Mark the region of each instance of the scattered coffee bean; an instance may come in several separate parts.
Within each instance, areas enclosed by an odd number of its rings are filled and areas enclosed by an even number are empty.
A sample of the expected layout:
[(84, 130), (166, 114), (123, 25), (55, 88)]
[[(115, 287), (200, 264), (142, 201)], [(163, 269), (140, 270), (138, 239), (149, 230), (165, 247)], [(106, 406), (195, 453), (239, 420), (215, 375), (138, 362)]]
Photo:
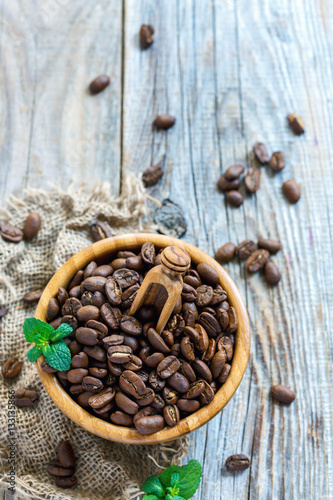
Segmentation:
[(254, 193), (259, 189), (260, 185), (260, 172), (258, 169), (250, 167), (246, 175), (244, 180), (246, 189), (250, 193)]
[(273, 398), (285, 404), (290, 404), (294, 401), (295, 397), (295, 393), (289, 388), (283, 385), (279, 384), (272, 387), (271, 392)]
[(283, 183), (282, 189), (285, 196), (291, 204), (294, 204), (298, 202), (301, 196), (300, 186), (298, 185), (294, 179), (291, 179)]
[(56, 486), (60, 487), (64, 489), (72, 488), (72, 487), (76, 486), (77, 482), (77, 478), (74, 476), (70, 477), (65, 477), (67, 478), (61, 477), (55, 477), (55, 482)]
[(246, 239), (238, 245), (235, 252), (238, 257), (242, 260), (246, 259), (255, 251), (257, 246), (256, 245), (252, 240)]
[(222, 246), (217, 250), (215, 254), (215, 258), (218, 262), (223, 263), (227, 263), (233, 259), (235, 254), (236, 248), (236, 247), (232, 242), (228, 242)]
[(281, 279), (281, 275), (278, 268), (274, 262), (272, 261), (268, 261), (265, 266), (264, 269), (264, 273), (266, 280), (269, 285), (274, 286), (278, 284)]
[(76, 460), (75, 456), (74, 451), (70, 442), (69, 441), (60, 442), (57, 448), (57, 453), (60, 464), (64, 467), (69, 468), (75, 468), (76, 464)]
[(279, 242), (275, 240), (271, 239), (260, 238), (258, 242), (259, 249), (260, 248), (262, 248), (268, 250), (272, 256), (273, 255), (276, 254), (281, 248), (281, 246)]
[(3, 239), (8, 242), (15, 243), (19, 243), (23, 238), (23, 232), (19, 229), (11, 225), (4, 223), (0, 225), (0, 234)]
[(34, 407), (38, 404), (39, 396), (37, 392), (33, 390), (21, 389), (17, 389), (15, 392), (15, 404), (16, 406), (21, 408), (26, 407)]
[(185, 234), (187, 226), (183, 213), (181, 209), (178, 205), (173, 202), (169, 200), (163, 200), (161, 207), (157, 208), (154, 214), (154, 221), (157, 225), (159, 232), (166, 235), (179, 238)]
[(297, 135), (302, 135), (305, 131), (305, 126), (303, 121), (298, 115), (294, 114), (289, 114), (287, 117), (288, 122), (290, 127), (296, 136)]
[(7, 311), (6, 307), (2, 304), (0, 304), (0, 319), (6, 315)]
[(237, 208), (241, 206), (243, 204), (244, 198), (242, 194), (238, 191), (232, 190), (226, 193), (226, 199), (229, 204)]
[(217, 185), (220, 190), (224, 192), (232, 190), (238, 190), (240, 186), (240, 181), (238, 178), (231, 180), (232, 181), (226, 179), (225, 176), (221, 176), (217, 183)]
[(24, 295), (23, 300), (25, 302), (29, 304), (32, 303), (38, 302), (44, 290), (45, 289), (38, 289), (40, 290), (31, 291)]
[(156, 164), (149, 167), (143, 172), (142, 179), (143, 182), (146, 187), (152, 186), (156, 184), (163, 176), (164, 173), (162, 168), (160, 164)]
[(166, 130), (170, 128), (175, 124), (176, 120), (174, 116), (166, 114), (162, 114), (157, 116), (154, 122), (154, 124), (156, 128)]
[(143, 24), (140, 29), (140, 31), (139, 35), (142, 48), (146, 49), (152, 45), (154, 41), (154, 29), (152, 25), (147, 25)]
[(90, 83), (89, 88), (91, 94), (97, 94), (104, 90), (110, 83), (110, 78), (106, 75), (101, 75), (97, 77)]
[[(89, 227), (94, 241), (99, 241), (103, 239), (108, 238), (113, 236), (110, 226), (105, 222), (101, 221), (97, 221)], [(83, 278), (86, 279), (86, 276)]]
[(73, 476), (75, 472), (75, 468), (70, 468), (64, 467), (60, 462), (54, 461), (56, 462), (51, 462), (47, 467), (47, 472), (51, 475), (55, 477), (69, 477)]
[(236, 164), (232, 165), (226, 170), (224, 174), (224, 178), (228, 181), (232, 181), (239, 178), (242, 173), (243, 175), (245, 168), (244, 170), (244, 166), (239, 164)]
[(226, 461), (226, 467), (231, 471), (243, 471), (250, 467), (250, 462), (247, 456), (240, 454), (236, 455), (233, 455), (229, 457)]
[(258, 142), (254, 144), (253, 149), (254, 154), (257, 160), (262, 164), (266, 164), (268, 163), (270, 158), (269, 157), (266, 146), (262, 143)]
[(274, 172), (280, 172), (285, 166), (285, 157), (283, 152), (274, 152), (271, 157), (269, 163), (270, 166)]
[(258, 249), (249, 257), (245, 263), (245, 269), (250, 272), (253, 273), (257, 272), (263, 268), (268, 260), (270, 255), (268, 251), (264, 249)]
[(5, 379), (12, 379), (16, 377), (17, 377), (21, 370), (22, 366), (22, 362), (20, 361), (15, 357), (11, 357), (3, 364), (2, 369), (2, 374)]
[(25, 221), (23, 232), (25, 237), (30, 240), (31, 239), (35, 237), (38, 233), (40, 229), (41, 225), (41, 219), (40, 215), (36, 212), (31, 212), (28, 216)]

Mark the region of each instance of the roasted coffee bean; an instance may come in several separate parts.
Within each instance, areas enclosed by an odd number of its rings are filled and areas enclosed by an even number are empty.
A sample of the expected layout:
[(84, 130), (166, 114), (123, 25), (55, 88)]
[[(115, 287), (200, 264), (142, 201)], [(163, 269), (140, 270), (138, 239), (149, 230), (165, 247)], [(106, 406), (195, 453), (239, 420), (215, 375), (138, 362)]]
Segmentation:
[(213, 378), (211, 371), (206, 363), (199, 359), (196, 359), (192, 364), (194, 369), (202, 379), (206, 380), (209, 384), (212, 382)]
[(83, 288), (88, 291), (93, 292), (99, 291), (100, 292), (104, 292), (105, 289), (106, 293), (107, 293), (106, 287), (107, 279), (101, 276), (92, 276), (90, 277), (85, 279), (82, 283)]
[(72, 316), (76, 316), (77, 312), (82, 306), (81, 302), (76, 298), (71, 298), (67, 299), (63, 306), (61, 311), (63, 316), (69, 315)]
[(84, 346), (83, 351), (90, 357), (98, 361), (102, 362), (106, 361), (106, 354), (105, 350), (98, 346)]
[(140, 253), (140, 255), (136, 255), (131, 257), (128, 257), (125, 261), (125, 268), (126, 268), (139, 272), (144, 269), (144, 263), (142, 258)]
[(296, 396), (295, 395), (294, 391), (293, 391), (289, 388), (283, 385), (279, 384), (272, 387), (271, 392), (273, 398), (285, 404), (291, 404), (294, 400)]
[(95, 223), (90, 226), (91, 235), (92, 235), (94, 241), (96, 242), (106, 238), (112, 237), (113, 235), (110, 227), (106, 222), (100, 221), (96, 221)]
[(84, 390), (89, 391), (95, 393), (101, 391), (102, 388), (103, 390), (103, 383), (101, 380), (94, 377), (88, 375), (84, 377), (82, 381), (82, 386), (86, 389)]
[(244, 180), (245, 186), (248, 192), (250, 193), (254, 193), (259, 189), (260, 185), (260, 172), (257, 168), (250, 167), (246, 175)]
[(52, 321), (58, 314), (60, 309), (59, 304), (56, 298), (51, 298), (48, 305), (47, 312), (47, 321)]
[(193, 302), (196, 300), (197, 294), (196, 290), (191, 286), (185, 283), (184, 283), (183, 287), (182, 296), (182, 300), (186, 302)]
[(101, 408), (97, 409), (98, 408), (93, 408), (94, 413), (98, 415), (98, 417), (107, 420), (109, 420), (110, 416), (109, 412), (112, 410), (115, 405), (114, 401), (111, 401), (110, 403)]
[(124, 370), (122, 365), (120, 364), (114, 364), (109, 361), (108, 362), (108, 368), (110, 372), (113, 376), (118, 377), (121, 375)]
[(149, 383), (154, 390), (155, 391), (161, 391), (165, 387), (166, 381), (160, 377), (158, 375), (156, 371), (157, 370), (154, 370), (150, 372), (149, 377)]
[(122, 291), (118, 284), (116, 280), (112, 278), (108, 278), (105, 285), (105, 292), (110, 303), (114, 306), (120, 305), (121, 303), (121, 299)]
[(255, 243), (252, 240), (246, 239), (237, 246), (236, 251), (236, 255), (242, 260), (246, 259), (255, 251), (257, 247)]
[[(76, 330), (75, 337), (78, 342), (84, 345), (90, 346), (94, 346), (98, 344), (99, 343), (98, 336), (97, 332), (94, 330), (89, 328), (83, 327), (81, 327)], [(88, 307), (90, 306), (85, 306)]]
[(24, 295), (23, 300), (25, 302), (29, 304), (32, 303), (38, 302), (44, 290), (44, 288), (41, 289), (32, 291)]
[(185, 234), (187, 229), (187, 224), (182, 211), (180, 207), (175, 203), (169, 200), (163, 200), (162, 205), (155, 210), (154, 215), (154, 221), (157, 225), (157, 228), (160, 233), (165, 234), (169, 236), (179, 238)]
[(197, 306), (202, 307), (209, 305), (213, 297), (213, 289), (211, 286), (205, 285), (201, 285), (201, 286), (197, 288), (197, 297), (195, 302)]
[(3, 239), (4, 240), (8, 242), (15, 243), (19, 243), (23, 238), (23, 232), (19, 229), (9, 224), (4, 223), (0, 225), (0, 234)]
[[(133, 302), (140, 287), (139, 283), (134, 285), (126, 289), (122, 294), (121, 299), (122, 303), (122, 307), (126, 309), (130, 308)], [(141, 312), (143, 308), (142, 307), (139, 313), (140, 317), (141, 320)], [(148, 309), (152, 309), (153, 315), (154, 318), (154, 311), (153, 307)]]
[(218, 262), (223, 263), (227, 263), (233, 259), (235, 254), (236, 248), (235, 244), (231, 242), (228, 242), (222, 246), (217, 250), (215, 254), (215, 258)]
[(232, 180), (228, 180), (224, 177), (226, 176), (221, 176), (217, 183), (218, 188), (223, 192), (229, 191), (232, 190), (238, 190), (240, 186), (240, 180), (237, 178)]
[(165, 330), (161, 332), (161, 336), (165, 343), (170, 347), (174, 344), (174, 338), (173, 334), (169, 331), (167, 330)]
[(91, 276), (101, 276), (106, 278), (110, 276), (113, 272), (113, 270), (111, 266), (109, 265), (102, 265), (97, 267), (92, 271)]
[(174, 314), (169, 320), (167, 324), (167, 330), (171, 331), (173, 333), (174, 337), (178, 337), (182, 332), (184, 327), (185, 327), (185, 322), (181, 315), (179, 314)]
[(210, 338), (209, 340), (209, 344), (207, 349), (203, 354), (201, 358), (203, 362), (209, 363), (212, 359), (215, 353), (216, 349), (216, 342), (214, 338)]
[(70, 477), (55, 477), (55, 482), (56, 486), (60, 487), (64, 489), (68, 489), (73, 487), (76, 486), (77, 482), (77, 478), (74, 476)]
[(102, 379), (107, 376), (108, 372), (109, 371), (105, 368), (91, 367), (89, 369), (89, 375), (96, 378)]
[[(76, 318), (75, 317), (70, 315), (67, 315), (60, 318), (60, 324), (65, 323), (69, 324), (72, 327), (73, 331), (71, 335), (74, 335), (76, 331), (78, 326), (78, 322)], [(50, 323), (55, 329), (54, 322), (54, 321)]]
[(191, 384), (188, 390), (184, 395), (183, 393), (182, 398), (187, 399), (194, 399), (199, 397), (204, 390), (205, 389), (205, 385), (204, 380), (197, 380)]
[(135, 426), (136, 428), (141, 434), (146, 435), (152, 434), (157, 432), (163, 429), (165, 425), (165, 423), (164, 418), (160, 415), (153, 415), (151, 416), (145, 416), (140, 418), (135, 421)]
[(137, 373), (127, 370), (125, 370), (121, 375), (119, 379), (119, 384), (122, 390), (135, 398), (139, 398), (145, 393), (146, 389), (146, 385)]
[(186, 359), (190, 361), (194, 361), (195, 359), (194, 345), (193, 344), (188, 336), (185, 336), (181, 341), (181, 351), (183, 355)]
[(120, 309), (113, 307), (108, 303), (106, 303), (101, 306), (100, 313), (102, 318), (107, 325), (107, 326), (113, 330), (117, 330), (120, 326), (120, 323), (122, 315)]
[(269, 157), (268, 152), (266, 146), (262, 143), (258, 142), (254, 144), (253, 149), (254, 154), (256, 159), (262, 164), (267, 164), (269, 161)]
[(137, 375), (142, 379), (145, 384), (148, 383), (149, 377), (150, 372), (147, 371), (143, 369), (141, 369), (137, 371)]
[(1, 304), (0, 305), (0, 319), (5, 316), (5, 315), (7, 312), (7, 310), (5, 306)]
[(57, 375), (59, 379), (63, 381), (67, 381), (67, 373), (69, 372), (65, 371), (58, 371)]
[[(62, 319), (63, 318), (59, 317), (55, 319), (49, 323), (54, 329), (56, 329), (61, 325), (59, 324), (63, 323)], [(66, 340), (66, 337), (64, 340), (65, 342), (69, 340), (70, 341), (68, 336)]]
[(59, 444), (57, 448), (57, 453), (60, 464), (64, 467), (66, 467), (71, 468), (71, 467), (75, 468), (76, 464), (76, 460), (75, 456), (74, 451), (70, 442), (68, 441), (64, 441), (60, 443)]
[(79, 344), (75, 339), (68, 344), (68, 348), (69, 347), (72, 357), (81, 352), (82, 348), (81, 344)]
[(190, 364), (186, 361), (181, 359), (180, 361), (181, 365), (179, 371), (179, 372), (183, 375), (188, 379), (190, 383), (194, 382), (196, 379), (196, 375), (193, 369)]
[(215, 286), (219, 283), (219, 276), (217, 272), (213, 267), (206, 263), (202, 262), (197, 267), (197, 271), (199, 274), (202, 280), (206, 282), (210, 285)]
[(108, 359), (111, 363), (122, 364), (127, 363), (130, 359), (132, 353), (132, 349), (129, 347), (125, 345), (116, 345), (109, 347), (109, 348), (107, 352)]
[(189, 382), (186, 377), (184, 377), (181, 373), (177, 372), (176, 372), (168, 378), (168, 383), (170, 387), (181, 393), (184, 393), (188, 391), (190, 386)]
[(17, 389), (15, 392), (15, 404), (16, 406), (21, 408), (26, 407), (34, 407), (38, 404), (39, 396), (37, 392), (33, 390), (21, 389)]
[(163, 176), (164, 173), (162, 168), (160, 164), (155, 164), (145, 169), (142, 175), (142, 180), (145, 186), (147, 187), (155, 185)]
[(47, 467), (47, 472), (51, 475), (55, 477), (69, 477), (73, 476), (75, 472), (75, 468), (73, 467), (69, 467), (69, 468), (64, 466), (59, 462), (54, 461), (56, 462), (51, 462)]
[(201, 404), (203, 405), (207, 405), (213, 400), (214, 396), (214, 391), (210, 384), (205, 381), (207, 380), (204, 380), (204, 389), (200, 395), (199, 398)]
[[(201, 309), (201, 312), (205, 312), (208, 313), (213, 316), (216, 316), (216, 310), (212, 307), (207, 306), (207, 307)], [(212, 305), (211, 303), (210, 306)]]
[(225, 290), (219, 285), (218, 285), (214, 288), (213, 293), (213, 297), (209, 305), (210, 307), (205, 308), (205, 311), (203, 310), (202, 312), (210, 312), (210, 314), (216, 315), (216, 313), (214, 309), (212, 309), (212, 307), (226, 300), (227, 300), (227, 294)]
[(158, 365), (156, 370), (159, 376), (163, 379), (165, 379), (169, 377), (175, 373), (180, 367), (180, 361), (176, 357), (171, 355), (163, 359)]
[(70, 290), (75, 287), (81, 285), (81, 284), (83, 280), (84, 272), (83, 270), (78, 270), (71, 281), (68, 286), (68, 290)]
[(133, 401), (127, 396), (121, 392), (117, 392), (115, 396), (115, 401), (117, 405), (120, 409), (121, 410), (127, 414), (131, 415), (135, 415), (139, 411), (139, 407), (137, 403)]
[(121, 411), (117, 410), (117, 411), (111, 414), (110, 418), (112, 422), (118, 425), (124, 426), (127, 427), (131, 427), (133, 423), (133, 420), (131, 416)]
[(231, 369), (231, 365), (230, 365), (227, 363), (226, 363), (223, 368), (221, 373), (218, 379), (219, 382), (223, 385), (226, 381), (229, 375)]
[(20, 361), (15, 357), (11, 357), (3, 364), (2, 369), (2, 374), (5, 379), (12, 379), (16, 377), (17, 377), (21, 370), (22, 366), (22, 362)]
[(105, 337), (102, 341), (105, 348), (107, 348), (107, 349), (112, 346), (118, 346), (123, 344), (124, 342), (124, 337), (123, 335), (113, 334), (113, 335)]
[(41, 364), (41, 368), (47, 373), (56, 373), (58, 370), (52, 367), (44, 360)]
[(102, 390), (97, 394), (92, 395), (89, 399), (88, 402), (91, 407), (95, 409), (97, 408), (98, 409), (103, 407), (111, 402), (115, 396), (115, 392), (114, 388), (110, 387), (108, 387)]
[[(217, 349), (218, 351), (223, 350), (225, 351), (226, 357), (226, 361), (230, 361), (232, 359), (233, 355), (233, 347), (232, 342), (230, 338), (226, 336), (223, 336), (217, 340)], [(217, 375), (216, 377), (213, 378), (217, 378)]]
[(226, 461), (226, 467), (231, 471), (243, 471), (250, 467), (250, 463), (249, 458), (244, 455), (240, 454), (236, 455), (233, 455), (229, 457)]
[(97, 267), (97, 263), (95, 261), (91, 261), (87, 266), (85, 270), (84, 271), (84, 280), (89, 277), (91, 277), (93, 272)]
[(171, 352), (169, 348), (162, 338), (161, 335), (158, 334), (154, 328), (149, 328), (147, 333), (147, 337), (151, 345), (158, 351), (164, 353), (162, 354), (167, 354)]
[(287, 118), (290, 128), (291, 128), (295, 135), (302, 135), (305, 131), (305, 126), (303, 120), (298, 115), (294, 114), (288, 114)]
[(258, 242), (259, 249), (260, 248), (262, 248), (268, 250), (271, 255), (276, 254), (281, 248), (280, 242), (277, 241), (272, 239), (268, 239), (260, 238)]
[(136, 338), (132, 337), (131, 335), (123, 334), (124, 341), (123, 342), (124, 345), (129, 345), (127, 346), (131, 347), (133, 352), (137, 351), (139, 347), (139, 344)]
[(134, 285), (139, 282), (139, 276), (138, 272), (132, 269), (121, 268), (121, 269), (116, 270), (113, 274), (113, 280), (117, 280), (116, 281), (120, 289), (123, 290)]
[(181, 351), (180, 350), (180, 343), (174, 343), (170, 350), (170, 355), (177, 357), (179, 357)]
[(121, 330), (128, 334), (136, 336), (136, 335), (140, 335), (142, 332), (142, 324), (135, 318), (131, 316), (123, 316), (120, 322), (120, 326)]
[(93, 392), (87, 391), (86, 390), (77, 396), (77, 403), (84, 408), (86, 408), (90, 407), (89, 402), (88, 404), (89, 399), (93, 394)]
[(163, 395), (163, 399), (169, 404), (175, 404), (178, 400), (180, 396), (178, 392), (175, 390), (167, 386), (165, 386), (162, 393)]
[(99, 309), (95, 306), (89, 305), (85, 306), (84, 306), (79, 309), (78, 310), (76, 315), (78, 320), (84, 322), (86, 322), (90, 320), (94, 320), (96, 321), (99, 319), (100, 313)]
[(138, 411), (133, 417), (133, 421), (134, 425), (138, 419), (143, 417), (155, 415), (155, 411), (153, 407), (149, 406), (147, 406)]
[(81, 352), (76, 355), (72, 357), (71, 367), (74, 368), (88, 368), (89, 364), (89, 360), (87, 354), (83, 352)]
[(176, 425), (179, 422), (180, 418), (179, 410), (177, 406), (175, 405), (168, 405), (164, 407), (163, 412), (163, 416), (165, 420), (166, 424), (172, 427)]
[(185, 282), (184, 283), (188, 284), (194, 288), (196, 289), (200, 286), (202, 285), (201, 279), (199, 274), (196, 270), (192, 269), (189, 269), (186, 274), (183, 280)]
[(197, 411), (200, 407), (200, 402), (194, 399), (180, 399), (177, 401), (177, 405), (179, 409), (180, 410), (187, 413), (192, 413)]
[(229, 319), (227, 327), (227, 331), (228, 333), (232, 333), (236, 331), (238, 327), (238, 320), (236, 311), (233, 307), (229, 307), (228, 310), (228, 319)]
[(153, 265), (155, 261), (155, 257), (156, 255), (155, 251), (155, 247), (153, 243), (148, 241), (143, 244), (141, 250), (141, 255), (144, 262), (149, 265)]
[(57, 298), (58, 301), (61, 307), (63, 307), (68, 298), (68, 292), (62, 287), (60, 287), (58, 291)]
[(119, 269), (125, 268), (126, 264), (126, 258), (117, 258), (112, 261), (110, 265), (111, 265), (114, 271), (118, 270)]
[(94, 330), (98, 333), (98, 337), (100, 340), (104, 338), (108, 334), (108, 330), (107, 326), (103, 323), (99, 321), (93, 320), (92, 319), (87, 321), (85, 326)]
[(270, 166), (274, 172), (280, 172), (285, 166), (285, 157), (283, 152), (274, 152), (271, 157), (269, 163)]
[(231, 181), (240, 177), (240, 175), (244, 173), (244, 169), (243, 165), (237, 164), (233, 164), (235, 165), (232, 165), (225, 171), (224, 176), (226, 180)]
[(279, 270), (275, 263), (272, 261), (268, 261), (265, 266), (264, 269), (264, 273), (266, 280), (269, 285), (274, 286), (278, 284), (281, 279), (281, 275)]
[(211, 362), (210, 368), (213, 376), (215, 378), (219, 377), (224, 366), (227, 360), (226, 351), (223, 349), (217, 351), (213, 358)]
[[(158, 352), (154, 352), (154, 353), (146, 355), (145, 360), (146, 361), (144, 361), (147, 366), (151, 368), (155, 368), (164, 360), (164, 356), (163, 353)], [(150, 349), (149, 346), (148, 349)]]
[(90, 83), (89, 87), (90, 93), (94, 95), (99, 93), (105, 89), (110, 83), (110, 78), (106, 75), (101, 75), (97, 77)]
[(156, 128), (166, 130), (170, 128), (175, 124), (176, 120), (174, 116), (166, 114), (162, 114), (157, 116), (154, 122), (154, 124)]
[(185, 302), (182, 307), (182, 311), (184, 319), (186, 326), (190, 326), (194, 327), (196, 321), (198, 317), (198, 310), (195, 303), (191, 303)]
[(70, 369), (67, 373), (67, 379), (70, 383), (75, 384), (81, 384), (83, 378), (87, 376), (88, 374), (88, 369), (84, 368), (72, 368), (74, 369)]
[(214, 337), (215, 337), (221, 333), (221, 327), (219, 323), (215, 317), (207, 312), (202, 312), (199, 317), (197, 321), (205, 330), (209, 336)]
[(157, 412), (163, 411), (163, 409), (165, 406), (165, 402), (161, 395), (157, 394), (155, 394), (154, 399), (151, 404), (151, 406), (157, 410)]
[(301, 196), (300, 186), (298, 185), (294, 179), (291, 179), (285, 182), (284, 182), (282, 187), (283, 193), (288, 200), (291, 204), (294, 204), (298, 202)]
[(244, 201), (244, 197), (243, 196), (239, 191), (231, 190), (226, 193), (226, 201), (231, 205), (237, 208), (241, 206), (242, 205)]
[(140, 29), (140, 31), (139, 35), (142, 48), (146, 49), (152, 45), (154, 41), (154, 29), (152, 25), (147, 25), (143, 24)]
[(185, 327), (184, 329), (184, 333), (190, 337), (194, 343), (196, 348), (200, 351), (202, 352), (207, 350), (209, 343), (209, 339), (207, 333), (205, 329), (202, 325), (196, 323), (194, 328), (190, 327)]
[(137, 402), (139, 406), (145, 406), (150, 405), (154, 402), (155, 394), (154, 390), (148, 387), (145, 391), (144, 394), (139, 397), (137, 397), (136, 402)]
[(76, 287), (71, 288), (69, 292), (69, 297), (71, 297), (80, 298), (81, 292), (81, 288), (80, 286), (76, 286)]
[(249, 272), (253, 273), (257, 272), (262, 269), (265, 265), (270, 256), (269, 252), (267, 250), (263, 249), (259, 249), (254, 252), (248, 258), (245, 263), (245, 269)]
[(93, 305), (99, 308), (105, 303), (106, 303), (106, 299), (102, 293), (98, 291), (94, 292), (86, 291), (82, 294), (81, 299), (81, 301), (83, 306), (89, 305)]

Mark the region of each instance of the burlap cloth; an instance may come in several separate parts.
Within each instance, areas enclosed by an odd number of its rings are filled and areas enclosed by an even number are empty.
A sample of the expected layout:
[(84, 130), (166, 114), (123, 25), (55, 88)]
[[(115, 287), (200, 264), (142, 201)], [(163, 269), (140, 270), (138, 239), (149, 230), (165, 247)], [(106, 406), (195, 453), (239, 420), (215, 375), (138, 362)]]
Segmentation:
[[(16, 409), (16, 498), (61, 500), (66, 499), (95, 500), (125, 500), (140, 498), (140, 486), (146, 477), (173, 463), (179, 463), (187, 452), (188, 442), (186, 437), (167, 445), (139, 446), (114, 443), (95, 436), (82, 429), (61, 413), (45, 391), (40, 381), (34, 364), (28, 362), (26, 352), (30, 346), (25, 340), (22, 331), (23, 320), (34, 315), (35, 305), (28, 306), (21, 300), (25, 293), (44, 286), (60, 266), (75, 253), (92, 243), (88, 225), (98, 218), (107, 221), (115, 234), (154, 230), (153, 225), (146, 221), (146, 201), (143, 186), (133, 177), (128, 177), (123, 188), (123, 195), (118, 199), (112, 198), (108, 184), (99, 185), (88, 193), (84, 188), (70, 188), (66, 193), (56, 188), (48, 192), (28, 189), (22, 199), (11, 198), (6, 209), (0, 209), (0, 219), (21, 228), (28, 213), (35, 210), (42, 216), (42, 227), (36, 238), (28, 243), (23, 241), (18, 244), (5, 243), (0, 237), (0, 303), (8, 305), (8, 313), (0, 321), (0, 363), (14, 355), (24, 362), (19, 376), (11, 382), (0, 378), (0, 406), (1, 410), (0, 445), (1, 468), (0, 473), (0, 489), (6, 490), (7, 440), (7, 405), (9, 389), (26, 388), (38, 390), (41, 399), (35, 409)], [(78, 481), (77, 487), (71, 490), (58, 489), (46, 471), (47, 464), (56, 458), (57, 443), (68, 438), (73, 445), (78, 460), (76, 474)]]

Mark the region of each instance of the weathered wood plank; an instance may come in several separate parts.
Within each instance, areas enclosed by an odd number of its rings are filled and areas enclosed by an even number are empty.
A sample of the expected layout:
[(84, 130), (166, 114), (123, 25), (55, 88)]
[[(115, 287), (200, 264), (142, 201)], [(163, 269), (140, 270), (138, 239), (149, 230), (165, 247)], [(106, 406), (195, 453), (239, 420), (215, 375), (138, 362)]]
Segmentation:
[[(115, 194), (119, 192), (120, 177), (122, 41), (122, 1), (112, 2), (106, 1), (84, 3), (80, 0), (43, 2), (39, 0), (32, 4), (17, 0), (3, 0), (2, 40), (0, 117), (1, 123), (0, 142), (1, 148), (0, 199), (4, 200), (9, 193), (27, 186), (45, 186), (48, 182), (59, 183), (64, 187), (72, 181), (82, 182), (111, 181)], [(111, 85), (101, 94), (93, 97), (88, 94), (87, 87), (91, 80), (102, 72), (111, 75)]]

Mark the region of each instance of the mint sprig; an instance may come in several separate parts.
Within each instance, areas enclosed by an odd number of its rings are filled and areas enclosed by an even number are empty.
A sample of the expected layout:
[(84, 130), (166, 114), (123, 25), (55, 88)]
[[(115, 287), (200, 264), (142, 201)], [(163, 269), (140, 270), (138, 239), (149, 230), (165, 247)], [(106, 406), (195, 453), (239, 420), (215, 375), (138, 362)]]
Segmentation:
[(202, 468), (200, 463), (196, 460), (190, 460), (188, 464), (180, 467), (173, 465), (169, 467), (159, 476), (154, 475), (149, 477), (144, 483), (141, 488), (146, 494), (142, 500), (188, 500), (194, 495), (198, 488), (202, 477)]
[(70, 370), (71, 361), (71, 353), (63, 338), (69, 335), (73, 330), (69, 324), (65, 323), (61, 324), (56, 330), (50, 324), (35, 318), (27, 318), (23, 325), (23, 331), (26, 341), (37, 344), (27, 352), (27, 356), (30, 362), (35, 362), (39, 356), (43, 354), (47, 363), (52, 367), (60, 371)]

